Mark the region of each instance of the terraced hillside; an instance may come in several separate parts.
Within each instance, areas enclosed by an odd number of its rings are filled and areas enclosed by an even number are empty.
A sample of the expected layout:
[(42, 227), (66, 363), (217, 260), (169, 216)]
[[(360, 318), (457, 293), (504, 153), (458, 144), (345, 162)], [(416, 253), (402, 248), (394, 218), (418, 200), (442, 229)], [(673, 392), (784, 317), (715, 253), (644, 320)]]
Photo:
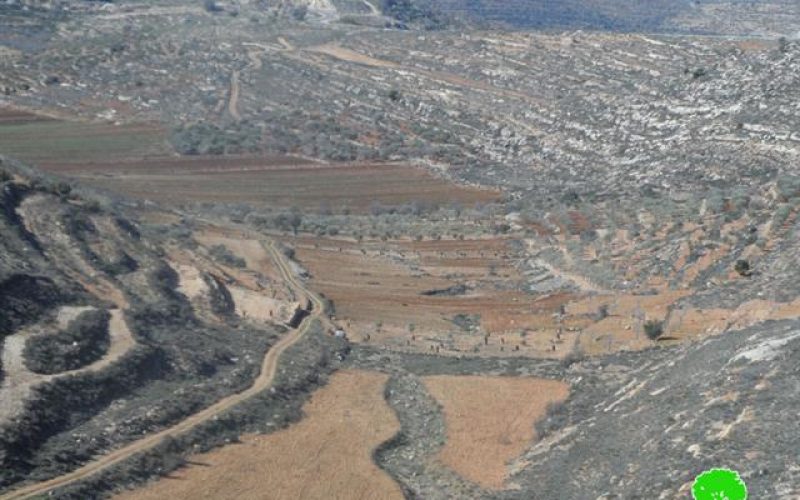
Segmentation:
[[(676, 498), (686, 495), (695, 474), (713, 466), (738, 469), (756, 498), (797, 497), (795, 410), (800, 294), (798, 269), (800, 44), (773, 36), (796, 28), (795, 6), (772, 3), (560, 2), (445, 2), (440, 7), (533, 25), (569, 25), (567, 33), (464, 29), (424, 31), (425, 9), (404, 20), (409, 3), (368, 1), (202, 2), (166, 0), (157, 2), (77, 3), (73, 10), (3, 6), (14, 21), (0, 35), (0, 150), (36, 163), (42, 174), (4, 158), (0, 291), (4, 406), (0, 412), (0, 486), (6, 499), (41, 493), (80, 499), (115, 494), (165, 496), (262, 496), (264, 486), (289, 496), (344, 496), (356, 484), (369, 496), (397, 498)], [(573, 31), (593, 23), (624, 31), (645, 26), (660, 34)], [(689, 36), (664, 30), (750, 34), (746, 37)], [(726, 31), (730, 12), (746, 12)]]
[[(573, 191), (588, 198), (638, 196), (643, 185), (660, 192), (703, 192), (706, 186), (722, 189), (742, 189), (756, 181), (772, 181), (785, 171), (797, 141), (795, 112), (798, 47), (795, 43), (764, 40), (731, 40), (596, 34), (552, 35), (513, 33), (416, 33), (351, 30), (337, 26), (325, 29), (266, 30), (237, 18), (212, 18), (229, 36), (226, 47), (192, 36), (192, 26), (172, 27), (182, 18), (204, 20), (189, 13), (148, 20), (146, 32), (122, 33), (106, 14), (91, 17), (94, 31), (86, 32), (77, 19), (65, 23), (64, 31), (74, 30), (76, 36), (4, 64), (2, 74), (16, 90), (14, 103), (47, 109), (56, 101), (86, 119), (168, 123), (173, 149), (188, 154), (288, 153), (334, 161), (411, 160), (439, 168), (439, 173), (462, 181), (498, 185), (517, 193), (553, 199), (552, 193)], [(58, 78), (58, 84), (26, 84), (32, 77), (27, 67)], [(115, 43), (124, 49), (108, 52)]]
[[(106, 189), (139, 198), (188, 203), (216, 202), (214, 209), (255, 225), (332, 237), (297, 247), (320, 286), (337, 299), (361, 337), (383, 338), (392, 345), (458, 352), (490, 346), (503, 337), (510, 352), (543, 351), (563, 357), (576, 349), (603, 352), (651, 346), (644, 324), (658, 321), (663, 339), (691, 339), (760, 321), (794, 316), (796, 270), (793, 247), (798, 197), (796, 115), (799, 46), (791, 41), (636, 35), (470, 32), (462, 34), (372, 31), (333, 24), (324, 29), (298, 25), (266, 27), (240, 17), (223, 17), (187, 10), (147, 19), (131, 16), (132, 29), (123, 38), (111, 13), (67, 20), (62, 29), (75, 37), (25, 56), (62, 82), (17, 93), (12, 100), (18, 105), (41, 107), (60, 101), (85, 119), (113, 116), (122, 124), (110, 128), (108, 148), (89, 158), (38, 158), (44, 168), (81, 177)], [(427, 342), (414, 343), (401, 304), (431, 304), (417, 326), (436, 325)], [(549, 293), (567, 293), (562, 325), (545, 317), (556, 303), (530, 308), (524, 298)], [(142, 149), (124, 149), (140, 124), (162, 121), (170, 145), (135, 135)], [(349, 294), (342, 281), (376, 288), (369, 300), (387, 299), (365, 316), (359, 311), (360, 291)], [(476, 252), (487, 232), (510, 240), (508, 250), (489, 256)], [(225, 28), (226, 46), (203, 39), (189, 21)], [(399, 294), (389, 286), (423, 272), (441, 278)], [(324, 267), (327, 254), (339, 254), (348, 238), (374, 241), (335, 258), (340, 268)], [(400, 265), (386, 276), (356, 277), (360, 267), (383, 266), (386, 259)], [(464, 286), (464, 297), (430, 296), (420, 299), (412, 294)], [(475, 183), (504, 190), (503, 206), (473, 206), (501, 199), (491, 191), (473, 190)], [(402, 239), (446, 241), (419, 252)], [(451, 320), (482, 313), (483, 323), (459, 327)], [(12, 140), (7, 146), (33, 158), (41, 153)], [(9, 78), (25, 79), (25, 65), (8, 64)], [(36, 127), (11, 123), (11, 132), (36, 136)], [(508, 319), (492, 318), (487, 305), (507, 312)], [(447, 248), (447, 239), (467, 239), (463, 248)], [(165, 147), (185, 154), (184, 159), (166, 158)], [(518, 279), (506, 280), (504, 267), (521, 274)], [(499, 309), (496, 300), (520, 301)], [(94, 32), (82, 30), (90, 18)], [(436, 179), (417, 173), (426, 168)], [(543, 338), (525, 338), (538, 330)]]

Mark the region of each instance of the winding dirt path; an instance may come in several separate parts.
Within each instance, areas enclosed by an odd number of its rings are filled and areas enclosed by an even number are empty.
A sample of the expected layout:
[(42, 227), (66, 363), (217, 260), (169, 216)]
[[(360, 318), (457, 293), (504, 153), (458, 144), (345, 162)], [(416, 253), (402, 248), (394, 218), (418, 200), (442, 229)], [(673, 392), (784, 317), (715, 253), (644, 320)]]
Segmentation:
[[(37, 385), (66, 376), (98, 371), (116, 362), (135, 345), (135, 340), (125, 321), (122, 309), (110, 310), (111, 317), (108, 326), (110, 341), (109, 349), (102, 358), (84, 367), (53, 374), (42, 374), (33, 372), (25, 366), (23, 350), (26, 342), (33, 330), (40, 330), (37, 325), (19, 332), (6, 338), (2, 356), (6, 376), (0, 388), (0, 399), (3, 403), (0, 407), (0, 424), (6, 423), (23, 409), (31, 390)], [(60, 329), (66, 328), (69, 322), (82, 312), (94, 308), (88, 307), (68, 307), (59, 310), (58, 325)]]
[(370, 14), (372, 15), (379, 16), (383, 14), (378, 10), (376, 6), (369, 1), (367, 0), (362, 0), (363, 4), (370, 10)]
[(71, 277), (83, 285), (85, 289), (100, 299), (113, 302), (116, 307), (109, 310), (111, 316), (108, 326), (110, 341), (109, 349), (100, 359), (83, 367), (55, 374), (40, 374), (32, 371), (25, 365), (23, 352), (26, 342), (31, 336), (65, 329), (70, 322), (82, 313), (93, 308), (66, 306), (60, 308), (55, 322), (41, 321), (5, 338), (3, 347), (0, 351), (6, 376), (0, 385), (0, 424), (5, 424), (20, 413), (35, 386), (66, 376), (98, 371), (114, 363), (135, 346), (136, 342), (125, 321), (123, 311), (129, 306), (124, 293), (113, 283), (100, 275), (76, 248), (69, 236), (60, 225), (55, 224), (47, 205), (48, 197), (40, 194), (27, 197), (16, 210), (25, 228), (35, 236), (44, 249), (45, 254)]
[(332, 375), (326, 385), (313, 393), (303, 407), (304, 419), (290, 427), (265, 435), (243, 435), (239, 443), (214, 449), (210, 452), (189, 457), (187, 466), (142, 487), (114, 496), (112, 500), (162, 500), (227, 499), (246, 500), (287, 499), (320, 500), (404, 500), (402, 490), (389, 474), (377, 466), (371, 456), (380, 444), (392, 438), (401, 428), (398, 418), (383, 396), (388, 375), (378, 372), (355, 370), (339, 370)]
[(300, 326), (282, 339), (269, 350), (263, 360), (260, 373), (250, 388), (227, 397), (174, 425), (157, 433), (148, 436), (107, 454), (70, 473), (42, 482), (23, 487), (0, 496), (0, 500), (22, 499), (45, 494), (56, 488), (65, 486), (87, 478), (129, 458), (134, 455), (148, 450), (156, 446), (166, 437), (173, 437), (184, 433), (199, 425), (212, 419), (221, 413), (269, 388), (272, 384), (276, 375), (280, 356), (289, 348), (300, 340), (310, 329), (314, 321), (322, 316), (323, 306), (322, 300), (314, 293), (306, 289), (292, 273), (291, 266), (286, 257), (276, 248), (273, 242), (265, 245), (283, 279), (301, 295), (306, 296), (313, 304), (312, 314), (307, 317)]
[(229, 113), (234, 120), (241, 121), (241, 116), (238, 110), (238, 103), (240, 91), (240, 87), (239, 78), (240, 74), (238, 70), (234, 70), (231, 75), (230, 86), (230, 98), (228, 108)]
[(279, 43), (283, 46), (285, 50), (291, 51), (295, 50), (295, 48), (293, 44), (283, 37), (278, 37), (277, 39)]
[[(579, 287), (582, 291), (600, 293), (611, 293), (608, 289), (594, 283), (586, 277), (575, 273), (570, 272), (553, 265), (541, 258), (535, 258), (535, 264), (546, 269), (551, 274), (573, 283)], [(526, 242), (529, 252), (535, 255), (538, 251), (536, 241), (528, 239)], [(570, 255), (563, 251), (565, 258), (570, 258)]]

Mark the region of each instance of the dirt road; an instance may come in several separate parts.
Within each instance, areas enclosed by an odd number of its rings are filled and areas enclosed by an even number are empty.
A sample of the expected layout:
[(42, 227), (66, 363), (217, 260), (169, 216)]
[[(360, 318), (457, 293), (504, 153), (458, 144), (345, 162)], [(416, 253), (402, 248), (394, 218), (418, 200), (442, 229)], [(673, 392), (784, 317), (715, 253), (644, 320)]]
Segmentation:
[(221, 413), (269, 388), (272, 384), (276, 375), (280, 356), (290, 347), (296, 343), (310, 330), (311, 326), (323, 313), (323, 303), (318, 296), (304, 287), (293, 275), (288, 260), (276, 247), (273, 242), (264, 246), (273, 259), (282, 277), (299, 295), (307, 297), (313, 304), (312, 314), (307, 317), (300, 326), (273, 346), (267, 353), (262, 363), (261, 371), (251, 387), (242, 392), (227, 397), (207, 408), (166, 429), (129, 444), (97, 459), (68, 474), (46, 481), (26, 486), (0, 496), (0, 500), (22, 499), (46, 494), (53, 489), (71, 484), (87, 478), (135, 455), (155, 447), (166, 437), (172, 437), (185, 433), (198, 425), (210, 420)]
[(481, 81), (469, 78), (453, 73), (426, 69), (401, 64), (391, 61), (376, 58), (341, 46), (335, 43), (329, 43), (307, 48), (306, 51), (327, 55), (336, 59), (372, 67), (410, 71), (428, 79), (487, 93), (498, 96), (518, 99), (541, 107), (546, 104), (544, 100), (525, 93), (503, 88)]
[(228, 110), (232, 118), (237, 121), (241, 121), (241, 116), (238, 110), (238, 102), (240, 90), (239, 78), (240, 74), (238, 70), (234, 70), (231, 75), (230, 88), (230, 96)]

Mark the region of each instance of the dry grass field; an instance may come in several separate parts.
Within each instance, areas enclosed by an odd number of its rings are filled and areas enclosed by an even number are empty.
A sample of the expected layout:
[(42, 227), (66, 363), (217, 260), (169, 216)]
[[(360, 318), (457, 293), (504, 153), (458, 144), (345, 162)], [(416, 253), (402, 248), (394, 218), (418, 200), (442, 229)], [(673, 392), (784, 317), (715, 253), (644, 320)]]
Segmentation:
[(139, 490), (118, 495), (119, 500), (132, 499), (141, 500), (221, 498), (242, 499), (374, 500), (403, 499), (402, 492), (392, 479), (373, 464), (371, 453), (382, 442), (394, 435), (399, 429), (399, 424), (394, 414), (383, 401), (382, 392), (388, 376), (374, 372), (356, 371), (341, 371), (333, 375), (327, 386), (316, 393), (304, 407), (305, 418), (299, 423), (285, 430), (264, 436), (244, 436), (241, 443), (191, 458), (192, 465)]
[(447, 441), (439, 456), (440, 461), (465, 478), (487, 488), (502, 489), (508, 474), (508, 464), (526, 449), (536, 437), (534, 423), (545, 415), (548, 404), (560, 402), (567, 398), (570, 386), (560, 381), (524, 378), (468, 376), (432, 376), (424, 378), (425, 386), (442, 406), (446, 424)]

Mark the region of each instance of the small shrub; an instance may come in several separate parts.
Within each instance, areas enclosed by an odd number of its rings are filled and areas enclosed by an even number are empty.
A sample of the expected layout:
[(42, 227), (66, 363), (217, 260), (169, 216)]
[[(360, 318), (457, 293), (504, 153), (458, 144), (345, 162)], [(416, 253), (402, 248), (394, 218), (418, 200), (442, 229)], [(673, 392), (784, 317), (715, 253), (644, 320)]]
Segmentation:
[(734, 267), (735, 271), (741, 276), (746, 277), (752, 275), (752, 270), (749, 261), (743, 259), (739, 259), (736, 263)]
[(784, 175), (776, 178), (776, 188), (782, 201), (787, 201), (799, 195), (800, 195), (800, 177), (791, 175)]
[(293, 18), (297, 21), (302, 21), (306, 18), (308, 11), (308, 7), (305, 5), (299, 5), (292, 10), (291, 14)]
[(770, 231), (774, 234), (779, 233), (782, 229), (782, 227), (788, 219), (792, 211), (792, 206), (786, 203), (783, 203), (776, 208), (773, 215), (772, 220), (771, 227)]
[(204, 0), (204, 8), (209, 12), (213, 13), (217, 12), (221, 12), (223, 9), (218, 5), (217, 4), (215, 0)]
[(58, 196), (65, 197), (70, 194), (72, 190), (72, 186), (65, 182), (58, 182), (53, 188), (53, 194)]
[(246, 268), (246, 262), (244, 259), (233, 254), (226, 246), (219, 244), (210, 248), (209, 253), (215, 260), (223, 264), (231, 267), (242, 268)]
[(562, 367), (567, 368), (571, 367), (574, 364), (582, 362), (586, 357), (585, 353), (580, 345), (576, 345), (561, 361)]
[(649, 339), (654, 340), (658, 339), (664, 332), (664, 322), (657, 320), (648, 320), (644, 325), (644, 329), (645, 333)]

